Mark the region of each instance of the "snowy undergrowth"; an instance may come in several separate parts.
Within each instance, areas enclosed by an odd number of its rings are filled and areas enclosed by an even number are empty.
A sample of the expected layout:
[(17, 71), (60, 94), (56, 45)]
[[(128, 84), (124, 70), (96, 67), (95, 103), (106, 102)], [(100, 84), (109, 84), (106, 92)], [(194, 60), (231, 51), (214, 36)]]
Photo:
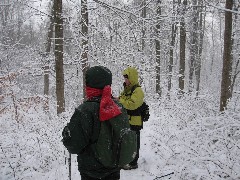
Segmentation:
[(239, 112), (232, 112), (229, 110), (224, 113), (220, 114), (217, 108), (214, 100), (207, 96), (196, 98), (186, 97), (179, 99), (160, 101), (152, 104), (152, 120), (149, 125), (149, 138), (153, 151), (155, 154), (155, 161), (160, 162), (155, 166), (153, 166), (152, 172), (160, 172), (155, 177), (159, 177), (170, 172), (175, 174), (171, 177), (176, 180), (183, 179), (229, 179), (233, 180), (240, 179), (240, 116)]
[[(49, 179), (51, 174), (59, 174), (57, 177), (65, 176), (67, 180), (65, 172), (60, 170), (65, 167), (66, 169), (64, 153), (64, 149), (60, 141), (61, 139), (61, 131), (66, 120), (57, 116), (52, 114), (46, 115), (43, 110), (41, 103), (39, 106), (34, 108), (29, 108), (27, 111), (20, 108), (18, 110), (18, 120), (14, 115), (14, 113), (6, 112), (2, 114), (0, 124), (1, 129), (0, 134), (1, 143), (0, 156), (0, 180), (17, 180), (24, 179), (22, 180), (43, 179)], [(63, 115), (67, 116), (66, 113)]]
[[(121, 179), (126, 180), (130, 178), (134, 180), (139, 179), (143, 180), (164, 179), (162, 176), (173, 173), (170, 178), (174, 180), (199, 179), (212, 179), (217, 180), (221, 179), (234, 180), (240, 179), (240, 117), (239, 112), (233, 112), (229, 110), (224, 113), (220, 114), (215, 102), (211, 97), (203, 96), (197, 99), (186, 96), (180, 99), (164, 100), (149, 100), (151, 116), (148, 122), (144, 123), (144, 128), (141, 134), (141, 144), (139, 166), (138, 170), (126, 171), (121, 171)], [(0, 130), (0, 180), (26, 180), (30, 179), (43, 180), (64, 180), (68, 179), (68, 166), (66, 160), (68, 155), (61, 142), (61, 131), (73, 112), (66, 112), (60, 117), (53, 113), (46, 115), (40, 103), (38, 108), (29, 108), (28, 111), (19, 109), (19, 122), (16, 121), (13, 110), (1, 114)], [(79, 179), (79, 172), (77, 171), (76, 156), (72, 157), (72, 179)], [(54, 112), (54, 107), (49, 111)]]

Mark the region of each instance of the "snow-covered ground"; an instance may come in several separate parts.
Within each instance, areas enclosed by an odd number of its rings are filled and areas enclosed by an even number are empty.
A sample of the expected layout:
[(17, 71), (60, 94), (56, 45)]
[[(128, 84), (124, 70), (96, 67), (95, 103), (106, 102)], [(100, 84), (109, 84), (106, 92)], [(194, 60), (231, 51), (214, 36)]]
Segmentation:
[[(149, 100), (151, 117), (148, 122), (144, 123), (144, 128), (141, 132), (141, 145), (139, 163), (139, 168), (134, 170), (121, 170), (121, 180), (154, 180), (173, 179), (171, 180), (208, 179), (218, 180), (220, 179), (235, 180), (240, 179), (240, 113), (229, 110), (224, 113), (220, 114), (213, 100), (209, 97), (199, 97), (198, 99), (186, 97), (181, 99), (165, 100)], [(48, 115), (44, 114), (40, 103), (38, 108), (30, 107), (26, 109), (18, 108), (18, 120), (14, 115), (14, 111), (8, 110), (2, 112), (0, 124), (0, 180), (68, 180), (68, 165), (67, 160), (68, 154), (61, 142), (61, 133), (64, 126), (70, 119), (72, 112), (67, 112), (63, 114), (61, 118), (52, 114)], [(72, 180), (81, 179), (77, 169), (76, 156), (72, 155)]]

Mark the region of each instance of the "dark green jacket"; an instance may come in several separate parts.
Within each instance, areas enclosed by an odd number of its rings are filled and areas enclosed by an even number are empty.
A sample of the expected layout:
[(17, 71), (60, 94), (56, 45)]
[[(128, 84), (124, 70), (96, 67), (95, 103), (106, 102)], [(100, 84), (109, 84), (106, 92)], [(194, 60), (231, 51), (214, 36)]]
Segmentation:
[(86, 101), (77, 108), (72, 118), (77, 118), (79, 122), (81, 127), (79, 130), (81, 133), (81, 142), (82, 146), (79, 151), (80, 151), (77, 158), (78, 162), (78, 168), (81, 174), (82, 173), (86, 174), (89, 176), (97, 178), (101, 178), (109, 175), (110, 174), (120, 170), (117, 168), (107, 168), (98, 162), (94, 156), (93, 150), (92, 150), (91, 146), (97, 140), (99, 133), (100, 129), (99, 110), (99, 103), (95, 102), (90, 102)]

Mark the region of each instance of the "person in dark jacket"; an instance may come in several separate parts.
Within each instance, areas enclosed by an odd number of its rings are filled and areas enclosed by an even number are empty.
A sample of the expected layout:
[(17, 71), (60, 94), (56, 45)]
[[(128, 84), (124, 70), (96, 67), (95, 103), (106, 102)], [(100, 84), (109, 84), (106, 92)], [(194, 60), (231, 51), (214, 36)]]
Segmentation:
[[(79, 131), (82, 135), (82, 146), (79, 153), (77, 158), (78, 162), (78, 168), (81, 176), (81, 180), (120, 180), (120, 169), (117, 167), (104, 167), (94, 156), (94, 152), (89, 146), (91, 145), (93, 137), (93, 131), (100, 132), (100, 125), (101, 121), (106, 121), (121, 114), (121, 108), (113, 101), (111, 91), (112, 78), (112, 74), (110, 70), (105, 67), (99, 66), (94, 66), (87, 70), (86, 75), (86, 93), (87, 101), (86, 101), (78, 107), (76, 112), (82, 127)], [(100, 99), (100, 103), (90, 102), (88, 101), (96, 97)]]
[[(127, 170), (134, 169), (138, 168), (138, 163), (140, 144), (140, 131), (143, 127), (143, 123), (140, 114), (138, 114), (138, 110), (137, 110), (143, 103), (144, 99), (144, 95), (143, 91), (140, 86), (138, 80), (138, 73), (136, 69), (132, 67), (128, 67), (128, 68), (124, 70), (122, 74), (123, 74), (125, 82), (124, 83), (124, 89), (122, 93), (120, 94), (119, 101), (127, 111), (127, 112), (129, 116), (129, 121), (131, 129), (136, 132), (137, 138), (137, 154), (134, 160), (130, 163), (126, 165), (123, 169)], [(133, 87), (134, 89), (133, 93), (132, 91)]]

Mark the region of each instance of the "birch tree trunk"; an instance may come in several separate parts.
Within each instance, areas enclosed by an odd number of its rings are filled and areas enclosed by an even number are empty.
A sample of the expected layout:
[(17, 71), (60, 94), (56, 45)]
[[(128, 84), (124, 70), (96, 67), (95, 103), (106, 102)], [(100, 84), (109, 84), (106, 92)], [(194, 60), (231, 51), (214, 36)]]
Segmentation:
[(65, 107), (64, 88), (64, 80), (63, 61), (63, 27), (62, 8), (62, 0), (54, 0), (54, 9), (55, 29), (55, 49), (54, 53), (55, 55), (55, 59), (56, 79), (56, 86), (57, 106), (57, 114), (59, 114), (65, 111)]
[[(232, 49), (232, 12), (226, 11), (225, 11), (225, 23), (224, 42), (223, 62), (222, 77), (221, 88), (220, 107), (220, 111), (224, 111), (226, 109), (228, 100), (230, 99), (231, 95), (231, 79), (232, 63), (232, 59), (231, 55)], [(233, 4), (233, 0), (226, 0), (226, 3), (225, 8), (231, 10), (232, 10)]]

